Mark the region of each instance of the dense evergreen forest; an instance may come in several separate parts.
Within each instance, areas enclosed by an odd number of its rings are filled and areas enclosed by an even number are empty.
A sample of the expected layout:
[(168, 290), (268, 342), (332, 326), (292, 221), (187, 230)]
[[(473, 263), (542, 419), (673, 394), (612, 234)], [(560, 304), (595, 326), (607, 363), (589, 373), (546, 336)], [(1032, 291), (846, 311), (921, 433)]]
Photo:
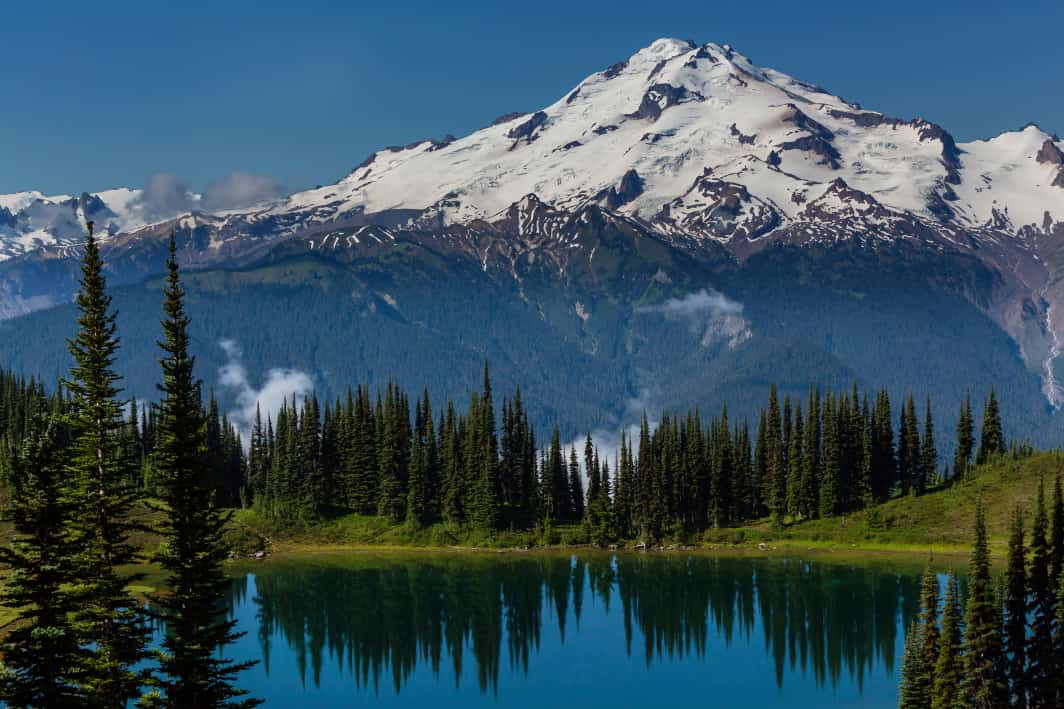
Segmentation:
[[(323, 406), (315, 396), (285, 402), (275, 419), (259, 414), (246, 444), (211, 396), (204, 408), (207, 469), (224, 506), (252, 507), (270, 519), (313, 521), (345, 513), (385, 516), (395, 523), (425, 526), (440, 523), (486, 531), (583, 524), (597, 543), (628, 539), (659, 541), (770, 516), (776, 525), (855, 511), (899, 495), (918, 495), (962, 477), (972, 464), (1008, 452), (994, 391), (986, 397), (978, 441), (970, 397), (957, 413), (955, 457), (948, 462), (938, 459), (931, 400), (918, 409), (910, 395), (895, 416), (888, 392), (810, 392), (805, 401), (778, 400), (774, 387), (755, 424), (730, 421), (727, 407), (706, 422), (696, 408), (679, 415), (662, 412), (653, 427), (645, 414), (637, 433), (624, 433), (611, 461), (588, 435), (580, 445), (563, 445), (558, 427), (542, 439), (529, 421), (520, 388), (497, 407), (486, 363), (481, 391), (474, 392), (463, 410), (450, 400), (437, 413), (426, 391), (414, 400), (394, 383), (374, 393), (366, 384)], [(158, 491), (154, 466), (159, 409), (131, 403), (118, 444), (130, 461), (131, 483), (150, 497)], [(33, 410), (61, 411), (65, 406), (62, 394), (47, 395), (40, 383), (3, 373), (0, 416), (8, 458), (15, 452)], [(1015, 456), (1031, 450), (1020, 443), (1010, 449)]]
[(1029, 543), (1026, 538), (1023, 510), (1016, 509), (1012, 518), (1007, 567), (1004, 577), (996, 580), (991, 576), (989, 548), (983, 507), (976, 509), (975, 536), (966, 597), (962, 597), (957, 579), (951, 573), (946, 577), (944, 602), (940, 602), (939, 577), (929, 565), (922, 583), (921, 610), (907, 634), (900, 697), (901, 709), (950, 709), (954, 707), (1049, 709), (1064, 706), (1064, 507), (1060, 478), (1057, 474), (1048, 512), (1044, 481), (1039, 485)]

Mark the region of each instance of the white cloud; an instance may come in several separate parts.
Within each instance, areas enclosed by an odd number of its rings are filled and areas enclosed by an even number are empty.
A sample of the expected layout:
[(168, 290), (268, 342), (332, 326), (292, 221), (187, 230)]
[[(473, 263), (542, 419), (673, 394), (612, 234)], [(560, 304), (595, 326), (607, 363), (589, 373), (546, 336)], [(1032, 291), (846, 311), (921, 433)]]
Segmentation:
[(229, 360), (219, 371), (219, 382), (222, 388), (235, 392), (236, 408), (228, 414), (230, 420), (240, 432), (245, 443), (249, 442), (257, 408), (261, 408), (263, 420), (268, 416), (275, 420), (278, 412), (285, 401), (305, 397), (314, 390), (313, 378), (303, 371), (286, 368), (273, 368), (268, 371), (260, 387), (256, 388), (251, 384), (247, 371), (242, 362), (242, 352), (237, 342), (229, 338), (219, 342)]
[(679, 298), (671, 298), (658, 305), (638, 307), (635, 312), (648, 313), (659, 313), (668, 318), (693, 320), (701, 324), (706, 316), (741, 315), (743, 311), (743, 304), (733, 300), (713, 289), (703, 289)]
[(192, 209), (196, 201), (196, 197), (190, 190), (188, 184), (171, 173), (163, 172), (157, 172), (148, 178), (137, 201), (137, 205), (143, 217), (150, 220), (165, 219), (179, 215)]
[(222, 178), (209, 183), (203, 198), (203, 207), (208, 210), (225, 210), (245, 207), (284, 196), (286, 192), (281, 185), (268, 176), (255, 175), (239, 171), (235, 171)]

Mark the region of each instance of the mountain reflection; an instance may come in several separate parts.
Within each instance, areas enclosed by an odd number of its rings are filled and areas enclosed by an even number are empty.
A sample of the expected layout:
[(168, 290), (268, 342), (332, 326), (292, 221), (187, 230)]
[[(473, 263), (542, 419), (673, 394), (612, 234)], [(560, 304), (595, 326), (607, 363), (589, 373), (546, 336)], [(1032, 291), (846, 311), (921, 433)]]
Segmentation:
[[(919, 575), (877, 565), (848, 566), (769, 558), (590, 553), (574, 557), (542, 554), (468, 555), (348, 555), (296, 561), (275, 560), (254, 568), (254, 590), (261, 655), (266, 673), (270, 672), (271, 643), (284, 640), (303, 680), (319, 685), (324, 663), (352, 677), (356, 687), (378, 690), (383, 679), (399, 692), (422, 662), (437, 676), (446, 662), (458, 683), (472, 671), (482, 692), (497, 692), (501, 662), (526, 675), (546, 633), (557, 633), (560, 642), (580, 630), (581, 619), (589, 605), (609, 623), (622, 623), (627, 655), (642, 656), (648, 668), (656, 662), (696, 658), (712, 673), (713, 654), (740, 642), (762, 649), (773, 661), (776, 685), (782, 687), (788, 672), (811, 673), (818, 686), (837, 684), (844, 671), (859, 688), (873, 667), (893, 672), (899, 627), (918, 610)], [(243, 603), (250, 592), (248, 576), (234, 582), (231, 608)]]

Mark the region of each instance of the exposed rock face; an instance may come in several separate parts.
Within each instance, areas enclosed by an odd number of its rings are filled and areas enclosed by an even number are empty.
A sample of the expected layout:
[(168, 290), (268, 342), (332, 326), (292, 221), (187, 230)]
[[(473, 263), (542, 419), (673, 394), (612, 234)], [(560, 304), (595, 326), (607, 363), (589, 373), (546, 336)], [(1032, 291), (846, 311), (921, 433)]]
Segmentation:
[(744, 186), (716, 179), (709, 173), (699, 178), (687, 193), (663, 206), (652, 222), (671, 232), (727, 242), (736, 239), (754, 240), (781, 224), (781, 217), (771, 206), (752, 196)]
[(628, 59), (615, 63), (602, 72), (603, 76), (608, 80), (617, 76), (627, 68), (629, 61)]
[(638, 109), (634, 112), (626, 115), (630, 118), (656, 121), (664, 111), (668, 108), (690, 100), (701, 100), (702, 96), (689, 91), (684, 87), (662, 83), (658, 83), (651, 86), (644, 95)]
[(787, 104), (790, 112), (781, 119), (786, 123), (792, 123), (799, 128), (825, 141), (829, 141), (834, 138), (834, 134), (824, 126), (811, 118), (802, 111), (795, 104)]
[(492, 126), (497, 126), (502, 124), (511, 122), (528, 114), (527, 112), (511, 112), (500, 115), (489, 124)]
[(745, 135), (738, 129), (735, 123), (732, 123), (729, 128), (730, 134), (736, 137), (741, 145), (747, 145), (754, 144), (756, 141), (756, 135)]
[(527, 139), (531, 140), (534, 133), (542, 126), (546, 124), (548, 117), (546, 113), (542, 111), (537, 111), (527, 120), (511, 129), (507, 133), (507, 137), (517, 140), (523, 139)]
[(615, 209), (636, 199), (644, 190), (644, 181), (634, 169), (629, 169), (622, 177), (618, 185), (611, 186), (598, 194), (596, 198), (609, 208)]
[(824, 126), (811, 118), (793, 104), (788, 104), (789, 112), (781, 119), (786, 123), (791, 123), (808, 134), (802, 137), (784, 142), (779, 145), (779, 150), (794, 150), (811, 153), (818, 156), (817, 163), (827, 165), (834, 170), (840, 169), (841, 154), (832, 144), (835, 135)]
[(817, 163), (829, 166), (832, 170), (837, 170), (841, 167), (840, 162), (841, 156), (831, 143), (817, 135), (811, 135), (783, 143), (778, 147), (782, 150), (793, 150), (811, 153), (818, 156)]
[(1042, 145), (1036, 156), (1036, 161), (1041, 164), (1047, 164), (1060, 165), (1064, 164), (1064, 153), (1055, 144), (1052, 140), (1047, 139)]

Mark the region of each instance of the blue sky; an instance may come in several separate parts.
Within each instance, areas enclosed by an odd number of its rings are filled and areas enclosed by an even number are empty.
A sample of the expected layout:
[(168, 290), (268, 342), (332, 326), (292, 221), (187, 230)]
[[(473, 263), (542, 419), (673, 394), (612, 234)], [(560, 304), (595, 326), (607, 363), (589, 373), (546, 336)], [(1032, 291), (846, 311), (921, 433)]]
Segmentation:
[(234, 170), (269, 176), (292, 188), (335, 181), (376, 148), (426, 137), (468, 133), (504, 112), (535, 109), (555, 100), (583, 78), (665, 35), (730, 44), (760, 65), (774, 67), (874, 109), (907, 118), (919, 115), (942, 124), (960, 140), (987, 136), (1034, 121), (1050, 132), (1064, 133), (1064, 2), (895, 1), (889, 2), (748, 2), (668, 0), (660, 3), (555, 1), (383, 2), (140, 2), (22, 3), (0, 23), (0, 193), (34, 188), (53, 193), (142, 185), (153, 172), (171, 172), (197, 189)]

